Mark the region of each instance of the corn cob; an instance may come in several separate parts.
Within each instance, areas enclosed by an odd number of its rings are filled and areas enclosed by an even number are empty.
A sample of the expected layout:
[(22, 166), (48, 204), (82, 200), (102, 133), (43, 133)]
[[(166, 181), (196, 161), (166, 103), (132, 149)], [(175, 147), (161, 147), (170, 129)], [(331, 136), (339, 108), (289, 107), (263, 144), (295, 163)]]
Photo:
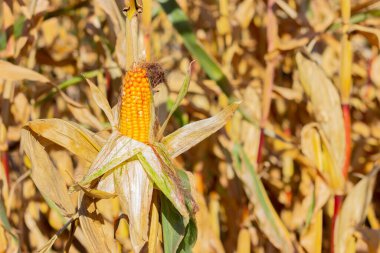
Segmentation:
[(121, 95), (121, 100), (119, 118), (119, 130), (121, 134), (142, 142), (146, 143), (149, 141), (151, 121), (151, 111), (152, 95), (146, 69), (142, 67), (136, 67), (126, 73), (123, 84)]

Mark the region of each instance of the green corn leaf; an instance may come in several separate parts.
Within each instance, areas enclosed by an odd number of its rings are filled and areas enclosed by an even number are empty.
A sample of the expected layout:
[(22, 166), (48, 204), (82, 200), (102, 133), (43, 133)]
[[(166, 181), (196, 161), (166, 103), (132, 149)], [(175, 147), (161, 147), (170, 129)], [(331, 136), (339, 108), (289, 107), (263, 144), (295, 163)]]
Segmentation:
[(165, 12), (168, 16), (169, 20), (180, 35), (183, 39), (185, 47), (189, 50), (191, 54), (200, 64), (202, 68), (210, 78), (217, 82), (218, 85), (227, 96), (230, 96), (232, 93), (232, 89), (230, 85), (229, 81), (227, 77), (222, 70), (220, 66), (213, 57), (208, 54), (199, 42), (196, 37), (192, 29), (192, 26), (188, 18), (175, 0), (160, 0), (158, 1)]
[(13, 29), (14, 27), (13, 33), (16, 39), (20, 37), (22, 35), (24, 27), (24, 24), (26, 20), (25, 16), (21, 16), (17, 18), (14, 24), (14, 25)]
[(0, 31), (0, 51), (5, 49), (7, 45), (7, 37), (6, 32), (2, 31)]

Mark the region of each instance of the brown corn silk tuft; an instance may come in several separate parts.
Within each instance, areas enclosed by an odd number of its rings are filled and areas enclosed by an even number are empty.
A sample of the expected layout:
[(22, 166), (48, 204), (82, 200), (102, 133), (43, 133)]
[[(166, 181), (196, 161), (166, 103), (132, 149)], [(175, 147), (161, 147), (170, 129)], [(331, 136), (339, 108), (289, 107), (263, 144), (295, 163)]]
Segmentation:
[(119, 130), (121, 134), (141, 142), (147, 143), (149, 141), (150, 131), (151, 109), (151, 90), (146, 68), (142, 67), (135, 67), (127, 72), (124, 78), (121, 94), (121, 99), (119, 119)]

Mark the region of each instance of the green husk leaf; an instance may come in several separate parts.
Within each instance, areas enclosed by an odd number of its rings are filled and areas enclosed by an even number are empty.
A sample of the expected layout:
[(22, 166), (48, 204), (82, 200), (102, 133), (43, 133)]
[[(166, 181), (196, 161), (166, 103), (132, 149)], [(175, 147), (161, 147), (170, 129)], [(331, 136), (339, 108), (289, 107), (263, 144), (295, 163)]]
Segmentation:
[(178, 252), (181, 253), (191, 253), (194, 246), (196, 242), (198, 233), (196, 223), (194, 219), (192, 218), (190, 218), (189, 222), (186, 228), (185, 235), (180, 245), (179, 246)]
[(176, 252), (179, 247), (181, 242), (185, 236), (186, 228), (187, 224), (189, 223), (189, 219), (182, 216), (168, 199), (162, 194), (160, 194), (161, 206), (161, 216), (162, 222), (163, 236), (164, 252)]
[(241, 102), (235, 102), (226, 107), (225, 109), (214, 116), (207, 119), (202, 120), (188, 124), (163, 138), (162, 142), (166, 147), (171, 157), (173, 158), (183, 153), (189, 149), (205, 139), (223, 127), (237, 109), (240, 103)]

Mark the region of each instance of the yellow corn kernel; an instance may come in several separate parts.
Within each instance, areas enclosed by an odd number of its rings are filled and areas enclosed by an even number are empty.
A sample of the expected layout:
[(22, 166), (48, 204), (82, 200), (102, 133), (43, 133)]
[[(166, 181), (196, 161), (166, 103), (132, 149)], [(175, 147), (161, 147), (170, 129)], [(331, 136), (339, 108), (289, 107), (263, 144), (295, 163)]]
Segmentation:
[(121, 93), (121, 100), (119, 118), (119, 130), (121, 134), (144, 143), (149, 142), (151, 113), (151, 91), (146, 69), (138, 67), (127, 72), (125, 76)]

